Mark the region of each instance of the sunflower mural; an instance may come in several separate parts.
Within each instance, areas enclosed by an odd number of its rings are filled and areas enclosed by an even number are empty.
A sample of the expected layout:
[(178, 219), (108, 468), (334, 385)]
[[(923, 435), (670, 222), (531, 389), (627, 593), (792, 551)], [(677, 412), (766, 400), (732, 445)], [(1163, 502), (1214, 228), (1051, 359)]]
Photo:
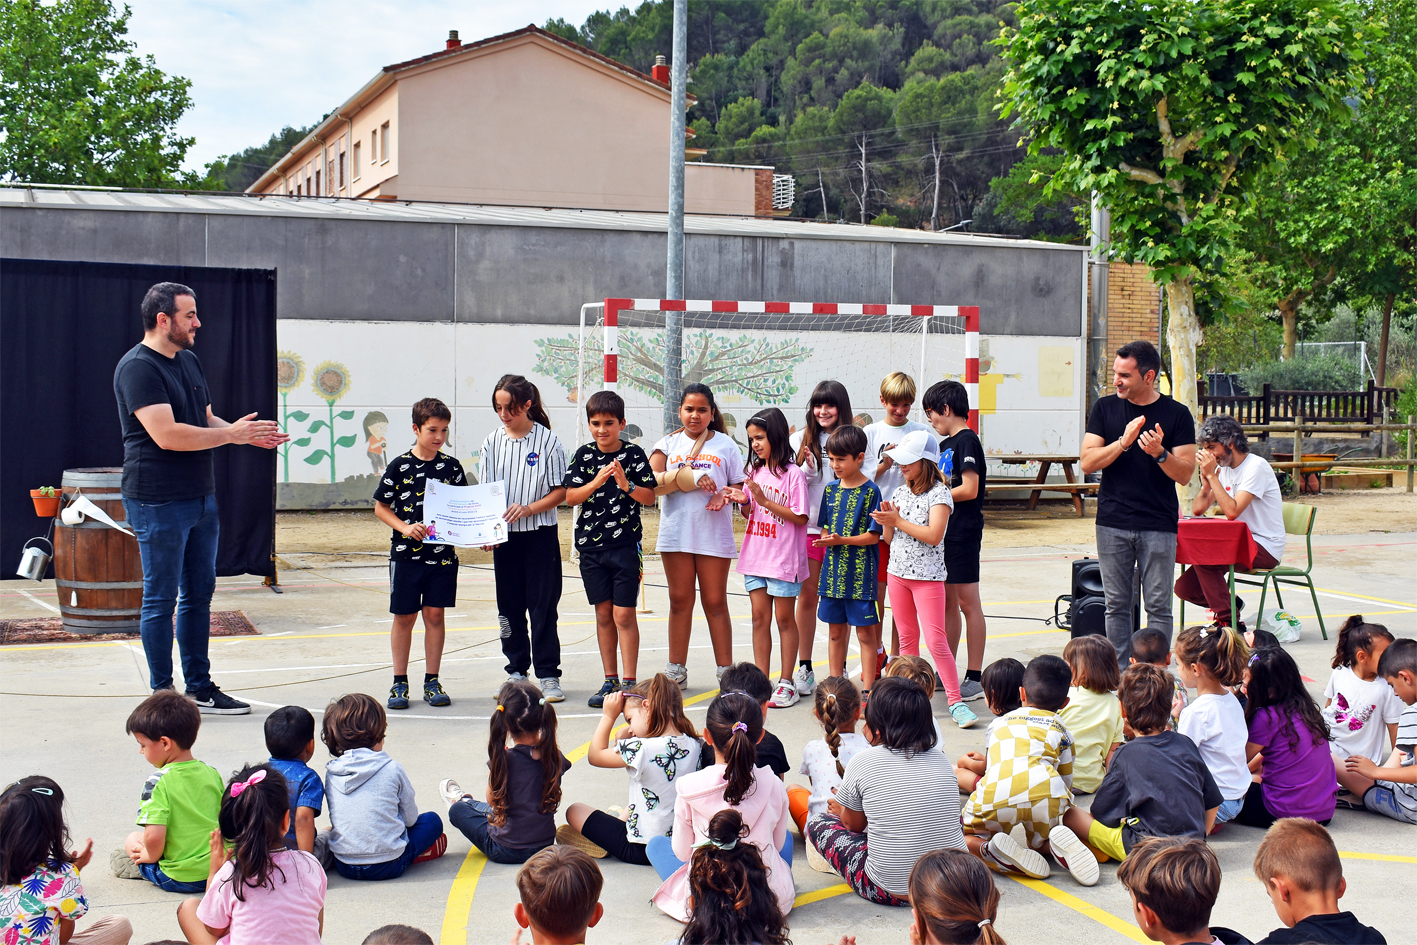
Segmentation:
[(358, 439), (356, 433), (336, 438), (336, 422), (354, 419), (354, 411), (349, 410), (336, 413), (333, 406), (349, 392), (351, 385), (350, 373), (346, 365), (333, 361), (325, 361), (316, 366), (311, 373), (311, 385), (316, 394), (328, 404), (328, 419), (317, 419), (307, 430), (308, 436), (295, 441), (295, 445), (303, 447), (310, 444), (314, 435), (324, 429), (328, 431), (329, 448), (317, 449), (304, 459), (307, 464), (316, 465), (327, 459), (329, 464), (329, 482), (337, 483), (335, 447), (352, 447)]
[[(306, 369), (303, 359), (296, 353), (278, 350), (277, 373), (277, 386), (282, 400), (282, 431), (289, 434), (289, 425), (291, 420), (301, 424), (309, 418), (309, 414), (302, 410), (290, 411), (288, 405), (288, 397), (291, 392), (300, 386), (305, 376)], [(289, 465), (291, 444), (289, 440), (280, 450), (283, 468), (283, 481), (290, 482)]]

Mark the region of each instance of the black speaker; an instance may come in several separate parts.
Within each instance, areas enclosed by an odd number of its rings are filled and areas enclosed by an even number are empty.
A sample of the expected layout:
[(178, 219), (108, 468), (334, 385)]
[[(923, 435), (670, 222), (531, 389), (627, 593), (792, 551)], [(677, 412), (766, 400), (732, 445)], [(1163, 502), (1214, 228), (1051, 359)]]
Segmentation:
[[(1061, 628), (1069, 630), (1074, 638), (1089, 634), (1105, 634), (1105, 594), (1101, 577), (1100, 563), (1097, 559), (1082, 558), (1072, 561), (1072, 580), (1071, 595), (1061, 595), (1055, 602), (1055, 624)], [(1140, 628), (1140, 594), (1133, 607), (1133, 633)], [(1065, 601), (1067, 605), (1065, 613), (1061, 606)]]

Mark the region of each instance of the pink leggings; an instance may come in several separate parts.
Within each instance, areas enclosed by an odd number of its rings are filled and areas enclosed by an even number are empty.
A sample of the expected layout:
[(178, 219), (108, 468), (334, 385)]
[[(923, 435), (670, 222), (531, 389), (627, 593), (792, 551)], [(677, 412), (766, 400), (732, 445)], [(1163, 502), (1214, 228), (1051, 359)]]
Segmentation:
[(887, 574), (887, 587), (890, 603), (899, 633), (900, 651), (903, 655), (919, 656), (922, 635), (944, 685), (950, 706), (960, 701), (958, 675), (954, 656), (949, 646), (945, 628), (945, 584), (940, 581), (913, 580)]

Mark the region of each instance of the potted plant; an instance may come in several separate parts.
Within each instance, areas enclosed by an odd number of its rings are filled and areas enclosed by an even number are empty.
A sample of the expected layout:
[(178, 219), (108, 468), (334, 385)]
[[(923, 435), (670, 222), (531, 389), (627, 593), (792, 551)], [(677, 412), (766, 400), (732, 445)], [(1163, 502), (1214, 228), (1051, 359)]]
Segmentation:
[(37, 489), (31, 489), (30, 493), (37, 515), (42, 518), (52, 518), (56, 515), (60, 500), (60, 494), (54, 487), (47, 486)]

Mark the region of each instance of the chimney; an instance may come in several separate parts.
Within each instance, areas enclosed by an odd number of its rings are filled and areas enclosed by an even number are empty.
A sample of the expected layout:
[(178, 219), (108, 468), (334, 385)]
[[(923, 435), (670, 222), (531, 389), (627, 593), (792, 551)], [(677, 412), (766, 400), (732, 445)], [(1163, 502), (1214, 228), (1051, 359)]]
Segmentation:
[(450, 30), (446, 44), (446, 49), (452, 49), (459, 48), (461, 45), (458, 30)]
[(657, 55), (654, 66), (652, 67), (651, 76), (654, 81), (667, 85), (670, 85), (670, 71), (665, 58), (663, 55)]

